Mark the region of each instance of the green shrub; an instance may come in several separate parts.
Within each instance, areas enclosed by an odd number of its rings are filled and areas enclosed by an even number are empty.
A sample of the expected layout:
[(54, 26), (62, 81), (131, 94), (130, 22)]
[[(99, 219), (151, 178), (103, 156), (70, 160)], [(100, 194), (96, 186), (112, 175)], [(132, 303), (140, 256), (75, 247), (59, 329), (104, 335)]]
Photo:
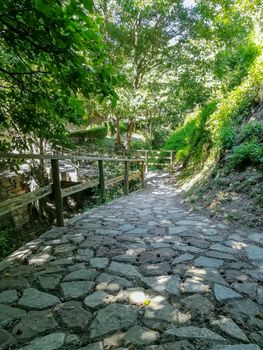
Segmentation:
[(217, 108), (217, 104), (215, 101), (211, 101), (203, 108), (188, 116), (183, 125), (177, 129), (167, 141), (164, 146), (164, 149), (176, 150), (176, 160), (179, 161), (192, 160), (195, 162), (197, 162), (203, 158), (203, 150), (207, 148), (205, 145), (210, 145), (210, 133), (206, 125), (209, 117)]
[(106, 138), (107, 134), (108, 131), (106, 126), (102, 126), (98, 127), (95, 127), (90, 129), (74, 131), (70, 132), (70, 137), (79, 141), (90, 141), (98, 139), (102, 139)]
[(262, 167), (263, 165), (263, 144), (259, 144), (254, 139), (253, 141), (245, 143), (243, 143), (239, 145), (234, 147), (229, 157), (227, 166), (231, 169), (236, 169), (241, 170), (251, 165), (254, 166), (258, 166)]
[(243, 142), (244, 140), (248, 141), (251, 141), (255, 139), (256, 140), (263, 143), (263, 123), (262, 121), (254, 120), (246, 124), (242, 130), (241, 131), (240, 138)]

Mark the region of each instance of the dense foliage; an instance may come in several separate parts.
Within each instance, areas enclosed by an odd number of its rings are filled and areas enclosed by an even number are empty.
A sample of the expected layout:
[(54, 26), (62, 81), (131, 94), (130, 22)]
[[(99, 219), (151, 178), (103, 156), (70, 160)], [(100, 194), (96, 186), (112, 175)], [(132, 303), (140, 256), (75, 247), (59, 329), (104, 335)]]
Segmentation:
[(107, 47), (103, 41), (100, 17), (95, 14), (92, 0), (82, 1), (69, 1), (53, 0), (52, 2), (43, 0), (3, 0), (0, 6), (0, 29), (1, 33), (0, 46), (0, 96), (1, 100), (0, 117), (1, 148), (26, 148), (32, 136), (53, 140), (65, 141), (65, 123), (70, 122), (77, 123), (81, 121), (84, 111), (85, 99), (90, 99), (98, 96), (101, 98), (110, 95), (112, 100), (117, 100), (113, 88), (114, 82), (113, 69), (107, 57)]

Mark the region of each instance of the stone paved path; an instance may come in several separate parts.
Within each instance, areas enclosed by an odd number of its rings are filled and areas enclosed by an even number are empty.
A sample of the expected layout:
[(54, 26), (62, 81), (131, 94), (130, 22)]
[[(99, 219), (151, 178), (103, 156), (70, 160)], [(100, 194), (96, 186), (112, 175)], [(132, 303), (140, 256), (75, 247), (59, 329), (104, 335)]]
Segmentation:
[(119, 349), (178, 350), (206, 349), (211, 350), (259, 350), (263, 345), (263, 232), (245, 232), (242, 228), (237, 231), (206, 218), (187, 213), (179, 204), (166, 176), (160, 174), (150, 181), (146, 190), (134, 193), (76, 218), (67, 228), (52, 229), (34, 241), (29, 243), (0, 264), (0, 349), (41, 350), (71, 349), (84, 350)]

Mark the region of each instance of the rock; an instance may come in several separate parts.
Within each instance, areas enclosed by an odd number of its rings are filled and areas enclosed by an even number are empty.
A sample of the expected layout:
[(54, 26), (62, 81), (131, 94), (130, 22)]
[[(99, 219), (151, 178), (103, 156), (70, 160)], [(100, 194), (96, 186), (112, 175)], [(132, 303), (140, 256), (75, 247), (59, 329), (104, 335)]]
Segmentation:
[(225, 342), (225, 338), (224, 338), (218, 334), (206, 328), (195, 327), (193, 326), (187, 326), (189, 327), (172, 328), (166, 329), (165, 334), (179, 337), (186, 338), (200, 339), (218, 341)]
[(86, 268), (86, 263), (84, 262), (80, 263), (77, 263), (68, 267), (68, 271), (71, 272), (79, 270), (85, 270)]
[(17, 290), (8, 290), (0, 293), (0, 304), (11, 304), (18, 300)]
[(92, 313), (88, 310), (84, 309), (81, 302), (73, 301), (68, 301), (70, 302), (63, 303), (56, 306), (54, 310), (59, 317), (63, 325), (69, 329), (76, 331), (81, 331), (85, 330), (91, 321), (92, 317)]
[(169, 227), (169, 234), (174, 235), (176, 235), (187, 231), (188, 229), (187, 227), (183, 226), (178, 226), (176, 227)]
[(142, 253), (140, 257), (140, 263), (147, 263), (145, 262), (151, 263), (155, 263), (162, 262), (168, 260), (170, 260), (175, 254), (174, 250), (170, 248), (160, 248), (157, 250), (147, 251)]
[(161, 262), (163, 263), (155, 264), (151, 264), (145, 263), (147, 264), (142, 264), (139, 269), (141, 273), (145, 276), (159, 276), (167, 274), (171, 269), (170, 268), (169, 264), (166, 262)]
[(141, 276), (139, 272), (135, 266), (129, 264), (121, 263), (120, 263), (113, 261), (109, 267), (107, 271), (118, 275), (124, 276), (127, 278), (139, 277)]
[(50, 254), (44, 252), (44, 253), (32, 255), (28, 261), (29, 266), (33, 265), (36, 266), (40, 266), (44, 265), (49, 262), (52, 261), (54, 261), (56, 258)]
[(109, 275), (105, 273), (102, 273), (97, 279), (98, 283), (99, 282), (96, 287), (97, 290), (102, 290), (110, 293), (114, 293), (118, 291), (123, 288), (127, 288), (132, 287), (132, 282), (122, 277), (115, 276), (113, 275)]
[(77, 270), (72, 272), (65, 276), (66, 277), (62, 280), (65, 281), (71, 281), (84, 280), (89, 281), (94, 280), (97, 275), (97, 271), (94, 269), (86, 270), (88, 269), (85, 269), (81, 270)]
[(63, 296), (65, 300), (77, 299), (81, 299), (88, 295), (93, 288), (95, 284), (94, 282), (88, 281), (75, 281), (73, 282), (67, 282), (61, 283), (61, 288)]
[(186, 254), (183, 254), (176, 258), (172, 261), (172, 265), (180, 263), (186, 261), (192, 260), (194, 257), (194, 255), (188, 253), (184, 253)]
[(242, 296), (238, 293), (231, 289), (226, 287), (219, 284), (215, 284), (214, 287), (214, 292), (215, 298), (219, 301), (223, 301), (227, 300), (236, 299), (242, 298)]
[(215, 244), (210, 247), (210, 250), (214, 250), (219, 251), (225, 253), (234, 254), (238, 252), (234, 249), (230, 247), (226, 247), (225, 245), (218, 243)]
[(56, 296), (47, 293), (41, 292), (34, 288), (29, 288), (24, 290), (22, 297), (19, 299), (18, 304), (19, 305), (28, 309), (36, 310), (40, 310), (48, 308), (54, 306), (59, 303), (60, 303), (60, 301)]
[(84, 304), (88, 307), (92, 309), (96, 309), (100, 307), (102, 307), (113, 301), (113, 296), (104, 292), (105, 291), (96, 291), (96, 292), (88, 296), (84, 299)]
[(63, 346), (65, 338), (65, 334), (63, 333), (54, 333), (50, 334), (34, 340), (29, 344), (21, 348), (18, 349), (21, 350), (41, 350), (39, 349), (48, 350), (54, 350), (59, 349)]
[(211, 325), (217, 326), (222, 331), (233, 338), (240, 340), (244, 342), (249, 342), (248, 338), (232, 319), (225, 317), (220, 317), (220, 319), (211, 321)]
[(171, 343), (166, 343), (159, 345), (153, 345), (145, 347), (144, 350), (195, 350), (195, 348), (187, 341), (179, 341)]
[(144, 319), (154, 321), (160, 321), (171, 322), (176, 324), (180, 324), (185, 323), (191, 319), (191, 317), (190, 313), (184, 313), (180, 311), (178, 307), (170, 305), (171, 304), (159, 304), (155, 305), (154, 303), (150, 303), (146, 309), (144, 315)]
[(57, 245), (54, 250), (54, 254), (57, 255), (61, 255), (63, 256), (64, 254), (67, 255), (66, 253), (70, 253), (74, 251), (77, 248), (74, 245), (70, 244), (59, 244), (61, 245)]
[(217, 259), (209, 258), (202, 256), (201, 256), (194, 260), (195, 265), (198, 266), (206, 267), (211, 268), (217, 268), (223, 265), (224, 261), (222, 260)]
[(209, 317), (214, 310), (214, 306), (207, 298), (197, 294), (195, 294), (182, 299), (181, 301), (186, 307), (189, 310), (194, 314), (198, 316), (198, 320), (201, 316), (201, 319), (209, 318)]
[(182, 285), (181, 288), (184, 293), (206, 293), (210, 291), (210, 286), (207, 284), (202, 283), (203, 279), (201, 278), (194, 277), (192, 278), (187, 278)]
[(231, 317), (239, 323), (246, 325), (248, 324), (262, 328), (263, 328), (263, 322), (261, 319), (257, 318), (257, 315), (259, 315), (261, 311), (256, 303), (250, 300), (243, 300), (239, 301), (234, 301), (228, 304), (224, 307), (224, 312), (231, 315)]
[(76, 350), (102, 350), (104, 349), (103, 346), (102, 342), (99, 342), (95, 343), (88, 345), (84, 347), (79, 348)]
[(51, 330), (55, 329), (58, 325), (53, 316), (52, 312), (46, 310), (44, 311), (30, 311), (25, 315), (21, 319), (13, 328), (13, 333), (17, 339), (29, 339)]
[(0, 291), (4, 291), (9, 289), (13, 289), (20, 290), (28, 287), (29, 285), (27, 280), (23, 277), (15, 277), (17, 278), (9, 277), (5, 277), (0, 279)]
[(70, 334), (66, 335), (65, 341), (65, 345), (71, 345), (75, 346), (81, 343), (81, 340), (79, 336), (75, 334)]
[(251, 245), (247, 245), (244, 249), (247, 255), (250, 260), (263, 260), (263, 248), (262, 248), (255, 246)]
[(252, 298), (254, 299), (256, 296), (257, 287), (257, 283), (249, 282), (245, 282), (241, 283), (237, 282), (233, 284), (233, 286), (238, 292), (247, 294), (248, 295)]
[(139, 346), (151, 344), (158, 340), (158, 339), (160, 335), (159, 333), (148, 328), (139, 326), (140, 325), (136, 325), (130, 328), (129, 328), (124, 337), (125, 344), (131, 344), (134, 346)]
[(179, 276), (175, 275), (171, 275), (169, 276), (163, 275), (165, 276), (149, 277), (144, 277), (140, 279), (149, 287), (155, 291), (160, 292), (166, 292), (173, 295), (177, 295), (177, 297), (180, 293), (179, 289), (181, 281)]
[(263, 286), (258, 286), (256, 294), (257, 300), (259, 304), (263, 304)]
[(118, 302), (132, 304), (139, 306), (143, 306), (145, 301), (147, 298), (147, 296), (142, 288), (130, 288), (132, 289), (122, 290), (120, 291), (115, 298), (115, 302)]
[(51, 260), (50, 265), (58, 267), (56, 266), (66, 266), (71, 265), (75, 262), (74, 261), (73, 257), (68, 257), (64, 258), (58, 259), (54, 261), (52, 261)]
[(8, 326), (9, 324), (10, 323), (20, 317), (26, 313), (25, 311), (15, 307), (7, 306), (9, 305), (0, 304), (0, 326)]
[(115, 331), (133, 326), (136, 323), (138, 314), (137, 308), (133, 306), (124, 305), (120, 304), (110, 304), (104, 308), (99, 310), (97, 314), (90, 327), (91, 331), (90, 336), (91, 339), (104, 335), (110, 332)]
[(95, 268), (102, 269), (106, 268), (107, 267), (109, 263), (109, 259), (107, 258), (94, 258), (90, 259), (90, 266)]
[(39, 285), (43, 290), (48, 292), (50, 291), (54, 291), (58, 286), (61, 279), (61, 275), (40, 274), (39, 274), (37, 278), (38, 280)]
[(92, 257), (93, 259), (94, 254), (93, 250), (87, 248), (85, 249), (79, 249), (77, 252), (76, 260), (77, 258), (77, 260), (82, 262), (84, 261), (89, 262)]
[(237, 260), (232, 254), (228, 254), (216, 251), (209, 251), (205, 253), (207, 254), (206, 255), (213, 258), (216, 258), (224, 260), (236, 261)]
[(197, 268), (190, 268), (185, 272), (185, 276), (190, 276), (201, 279), (204, 281), (207, 281), (221, 284), (226, 285), (228, 285), (228, 283), (221, 277), (219, 273), (216, 269), (206, 268), (201, 268), (203, 269)]
[(10, 346), (14, 345), (16, 342), (15, 338), (8, 332), (6, 330), (2, 329), (0, 329), (0, 348), (1, 350), (6, 348), (10, 348)]
[(254, 344), (240, 344), (236, 345), (217, 345), (210, 348), (207, 350), (260, 350), (260, 347), (258, 345)]

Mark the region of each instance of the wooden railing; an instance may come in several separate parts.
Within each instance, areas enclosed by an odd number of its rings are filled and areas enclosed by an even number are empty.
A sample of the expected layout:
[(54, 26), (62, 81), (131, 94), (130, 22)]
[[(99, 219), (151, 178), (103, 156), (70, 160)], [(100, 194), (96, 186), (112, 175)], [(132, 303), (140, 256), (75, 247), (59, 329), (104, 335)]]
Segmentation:
[[(49, 195), (53, 194), (55, 202), (56, 218), (57, 226), (62, 227), (64, 226), (63, 206), (63, 198), (72, 194), (94, 187), (99, 186), (102, 200), (104, 203), (106, 194), (106, 188), (116, 183), (123, 181), (124, 184), (123, 189), (125, 195), (129, 195), (129, 181), (140, 178), (142, 188), (145, 187), (145, 158), (117, 158), (103, 157), (83, 156), (61, 155), (50, 155), (28, 154), (18, 154), (11, 153), (7, 154), (0, 154), (0, 159), (9, 160), (7, 159), (38, 160), (51, 160), (52, 182), (51, 184), (28, 193), (6, 200), (0, 204), (0, 216), (21, 208), (26, 205)], [(61, 185), (59, 163), (60, 160), (83, 161), (94, 161), (98, 162), (98, 180), (88, 182), (84, 182), (62, 189)], [(104, 172), (104, 162), (122, 162), (124, 165), (124, 174), (121, 176), (106, 180)], [(137, 163), (139, 170), (131, 173), (129, 171), (129, 167), (130, 163)]]
[(174, 151), (172, 150), (138, 150), (136, 151), (139, 156), (144, 159), (146, 166), (146, 172), (148, 172), (148, 166), (152, 166), (150, 165), (157, 166), (168, 167), (171, 172), (173, 172), (174, 168)]

